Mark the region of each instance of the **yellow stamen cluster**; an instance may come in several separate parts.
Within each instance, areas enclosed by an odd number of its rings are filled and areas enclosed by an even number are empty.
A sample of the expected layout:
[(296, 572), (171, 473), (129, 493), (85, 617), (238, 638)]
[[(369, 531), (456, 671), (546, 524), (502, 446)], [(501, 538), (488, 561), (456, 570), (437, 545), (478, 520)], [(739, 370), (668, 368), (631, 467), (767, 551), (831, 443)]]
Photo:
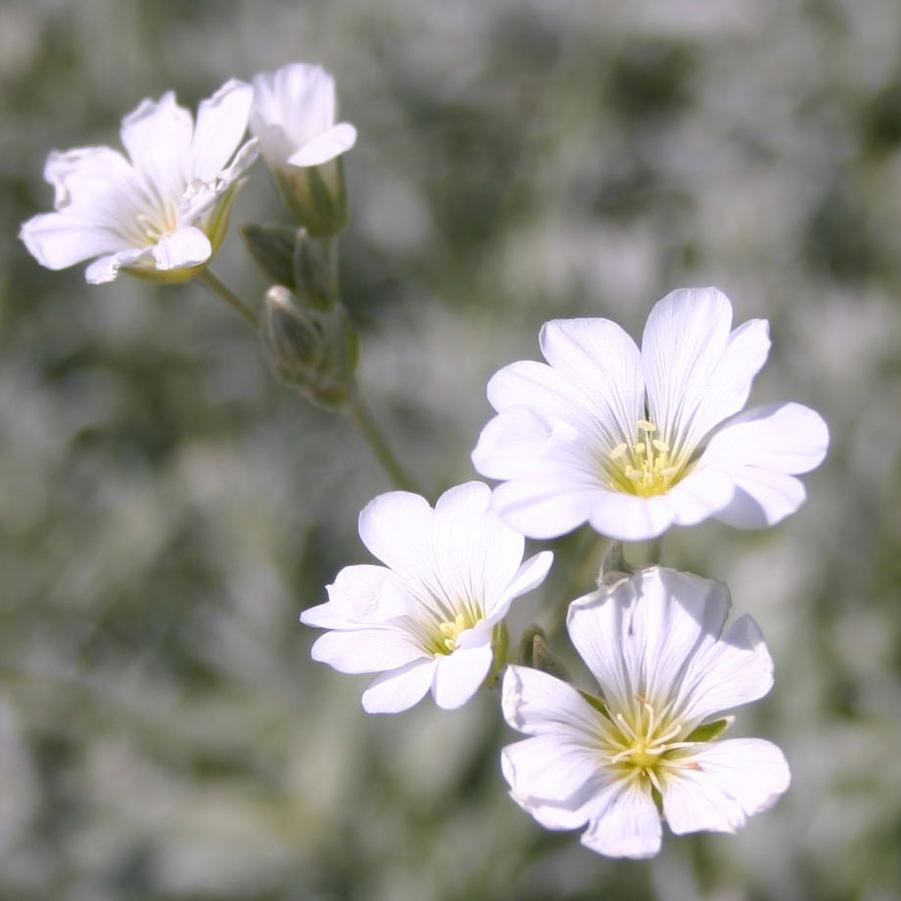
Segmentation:
[(442, 653), (448, 654), (456, 650), (458, 637), (468, 626), (466, 618), (463, 613), (458, 613), (453, 621), (446, 621), (439, 624), (439, 631), (444, 638), (440, 642), (440, 647), (443, 647)]
[(624, 442), (616, 446), (610, 453), (606, 468), (611, 488), (644, 497), (662, 494), (671, 488), (683, 467), (673, 458), (671, 446), (662, 439), (652, 437), (658, 430), (653, 422), (641, 418), (636, 425), (642, 439), (630, 445)]
[(684, 740), (685, 729), (683, 723), (670, 718), (664, 709), (663, 714), (641, 695), (636, 695), (637, 705), (630, 710), (609, 714), (609, 725), (604, 731), (604, 750), (608, 756), (608, 764), (632, 778), (648, 779), (653, 787), (661, 792), (661, 779), (667, 769), (679, 768), (698, 769), (698, 765), (690, 755), (676, 753), (695, 746), (700, 742)]

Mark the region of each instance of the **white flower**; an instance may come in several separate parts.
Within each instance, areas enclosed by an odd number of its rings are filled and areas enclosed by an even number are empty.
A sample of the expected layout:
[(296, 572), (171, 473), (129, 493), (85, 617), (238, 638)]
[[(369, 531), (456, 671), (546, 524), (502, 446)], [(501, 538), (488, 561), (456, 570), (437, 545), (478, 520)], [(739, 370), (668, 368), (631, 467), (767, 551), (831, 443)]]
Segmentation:
[(829, 432), (820, 415), (794, 402), (758, 407), (736, 416), (746, 403), (754, 377), (766, 360), (770, 346), (767, 320), (751, 320), (731, 331), (732, 309), (728, 298), (716, 288), (675, 290), (656, 304), (645, 325), (641, 350), (619, 326), (607, 319), (554, 320), (543, 325), (540, 347), (549, 365), (528, 361), (514, 363), (497, 372), (488, 385), (488, 398), (498, 414), (483, 430), (472, 459), (482, 475), (507, 481), (494, 490), (493, 506), (509, 524), (534, 538), (558, 536), (587, 521), (598, 532), (622, 540), (643, 540), (662, 534), (671, 524), (694, 525), (712, 515), (733, 526), (751, 528), (774, 524), (797, 509), (806, 497), (804, 487), (794, 475), (812, 470), (824, 459)]
[(364, 544), (385, 566), (357, 565), (344, 568), (328, 588), (329, 602), (304, 611), (301, 622), (330, 630), (314, 643), (312, 657), (346, 673), (382, 673), (363, 694), (363, 705), (368, 713), (395, 713), (415, 705), (430, 689), (437, 705), (448, 710), (460, 706), (473, 695), (488, 675), (493, 659), (492, 638), (498, 631), (512, 601), (543, 582), (554, 555), (543, 552), (521, 564), (525, 540), (489, 512), (490, 490), (482, 483), (470, 482), (446, 491), (432, 509), (422, 497), (405, 491), (391, 492), (376, 497), (360, 514), (359, 531)]
[(730, 605), (726, 587), (690, 574), (655, 567), (571, 604), (567, 621), (571, 639), (602, 688), (602, 702), (543, 672), (518, 666), (508, 668), (503, 684), (503, 712), (510, 726), (531, 736), (502, 750), (502, 768), (514, 800), (547, 829), (576, 829), (588, 824), (580, 840), (591, 849), (608, 856), (649, 857), (660, 851), (662, 813), (674, 834), (705, 830), (734, 833), (753, 814), (767, 809), (788, 788), (791, 773), (780, 749), (761, 739), (714, 740), (734, 718), (715, 719), (719, 713), (763, 697), (772, 685), (772, 662), (755, 621), (743, 615), (721, 635)]
[(271, 73), (260, 73), (253, 77), (254, 99), (250, 120), (251, 130), (259, 140), (262, 155), (269, 166), (276, 168), (288, 165), (299, 167), (320, 166), (354, 147), (357, 135), (355, 127), (347, 122), (336, 123), (337, 105), (334, 78), (320, 66), (294, 63)]
[(264, 160), (274, 175), (285, 200), (301, 224), (314, 236), (329, 236), (338, 233), (346, 222), (346, 199), (339, 157), (355, 145), (357, 134), (355, 127), (348, 122), (337, 122), (337, 102), (334, 78), (320, 66), (297, 63), (287, 65), (272, 73), (259, 73), (253, 79), (254, 99), (249, 126), (259, 141)]
[(129, 158), (109, 147), (84, 147), (49, 154), (43, 177), (55, 188), (55, 212), (36, 216), (22, 225), (20, 236), (31, 253), (44, 266), (56, 270), (96, 257), (86, 270), (87, 281), (95, 284), (113, 281), (121, 268), (134, 275), (166, 281), (181, 281), (194, 275), (210, 260), (225, 236), (230, 208), (240, 178), (257, 156), (256, 141), (249, 141), (238, 149), (246, 130), (252, 95), (250, 86), (232, 79), (200, 104), (195, 126), (191, 113), (176, 103), (174, 92), (166, 92), (158, 102), (146, 99), (122, 121), (121, 139)]

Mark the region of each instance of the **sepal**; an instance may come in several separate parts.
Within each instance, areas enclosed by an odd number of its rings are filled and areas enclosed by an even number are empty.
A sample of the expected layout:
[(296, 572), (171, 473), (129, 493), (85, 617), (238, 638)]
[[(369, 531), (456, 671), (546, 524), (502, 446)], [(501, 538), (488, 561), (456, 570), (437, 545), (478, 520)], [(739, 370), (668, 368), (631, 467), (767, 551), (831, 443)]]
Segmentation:
[(281, 381), (298, 389), (312, 400), (326, 407), (334, 408), (343, 405), (354, 390), (358, 350), (357, 334), (344, 308), (337, 303), (326, 312), (303, 306), (287, 286), (275, 285), (267, 292), (260, 327), (261, 338), (265, 354), (273, 372)]

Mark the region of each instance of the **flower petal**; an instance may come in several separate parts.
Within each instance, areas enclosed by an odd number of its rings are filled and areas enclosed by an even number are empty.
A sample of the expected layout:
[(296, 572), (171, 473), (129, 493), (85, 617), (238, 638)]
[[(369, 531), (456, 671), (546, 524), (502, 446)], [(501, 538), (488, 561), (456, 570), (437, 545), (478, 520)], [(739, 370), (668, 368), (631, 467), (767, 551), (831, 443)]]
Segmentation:
[(348, 122), (336, 124), (324, 132), (312, 138), (288, 158), (288, 164), (299, 167), (306, 167), (322, 165), (351, 149), (356, 142), (357, 136), (356, 128)]
[(448, 489), (436, 502), (433, 521), (433, 553), (438, 566), (437, 577), (444, 589), (460, 599), (470, 598), (483, 609), (501, 595), (516, 573), (522, 559), (524, 544), (523, 536), (503, 523), (488, 509), (491, 501), (491, 490), (482, 482), (473, 481)]
[(136, 169), (146, 174), (160, 197), (167, 198), (179, 197), (190, 178), (191, 145), (193, 134), (193, 121), (190, 112), (177, 104), (174, 92), (166, 92), (158, 101), (146, 99), (133, 111), (122, 120), (121, 139)]
[(91, 284), (101, 284), (108, 283), (114, 280), (122, 268), (131, 266), (149, 258), (151, 254), (150, 249), (128, 248), (112, 254), (100, 257), (88, 266), (85, 271), (86, 281)]
[(403, 667), (383, 673), (372, 682), (363, 694), (362, 702), (365, 712), (372, 714), (389, 714), (401, 712), (410, 708), (420, 701), (428, 691), (432, 683), (436, 664), (433, 659), (414, 660)]
[(547, 449), (553, 435), (553, 427), (531, 409), (521, 406), (508, 409), (494, 417), (483, 428), (471, 457), (474, 466), (479, 473), (490, 478), (507, 479), (531, 475), (536, 467), (536, 459), (542, 456)]
[(665, 706), (679, 689), (700, 654), (716, 645), (730, 606), (728, 592), (722, 584), (693, 575), (659, 567), (643, 570), (607, 589), (599, 591), (573, 602), (568, 610), (567, 624), (571, 640), (599, 683), (604, 694), (611, 704), (622, 709), (631, 708), (636, 695), (641, 695), (656, 705)]
[[(768, 693), (773, 684), (773, 663), (758, 625), (749, 615), (744, 615), (734, 622), (717, 642), (701, 641), (685, 668), (678, 689), (679, 700), (677, 708), (684, 719), (699, 722), (713, 715), (724, 712), (758, 699)], [(720, 586), (723, 594), (727, 598), (724, 586)]]
[(124, 240), (107, 228), (95, 225), (80, 216), (68, 211), (60, 213), (47, 213), (34, 216), (21, 226), (19, 236), (28, 250), (42, 266), (54, 270), (59, 270), (99, 255), (118, 251), (126, 246)]
[(606, 776), (598, 765), (598, 744), (590, 745), (581, 733), (554, 732), (540, 735), (506, 746), (501, 753), (502, 773), (510, 788), (511, 798), (544, 826), (551, 829), (574, 829), (586, 823), (596, 798), (603, 789)]
[(396, 573), (419, 596), (426, 598), (430, 595), (429, 588), (434, 567), (432, 546), (433, 522), (433, 510), (424, 498), (411, 492), (395, 491), (376, 496), (360, 513), (358, 526), (361, 539), (370, 552)]
[(776, 745), (760, 739), (733, 739), (710, 743), (691, 757), (698, 769), (682, 768), (668, 771), (663, 786), (663, 802), (666, 818), (673, 832), (679, 834), (705, 830), (733, 833), (744, 825), (748, 817), (769, 808), (790, 785), (790, 771), (784, 756)]
[(543, 583), (553, 562), (554, 556), (553, 552), (543, 551), (530, 558), (521, 565), (502, 593), (496, 598), (486, 610), (488, 621), (497, 622), (504, 617), (513, 600), (531, 591)]
[(768, 325), (764, 320), (752, 320), (730, 334), (732, 308), (729, 299), (716, 288), (674, 290), (655, 305), (646, 323), (642, 344), (642, 361), (647, 387), (650, 416), (676, 455), (693, 450), (713, 427), (742, 408), (747, 399), (753, 378), (765, 361), (769, 350)]
[(645, 858), (655, 856), (660, 851), (662, 830), (660, 817), (647, 785), (634, 779), (611, 782), (597, 799), (597, 808), (593, 811), (590, 827), (581, 837), (582, 844), (594, 851), (611, 857)]
[(304, 624), (320, 628), (337, 629), (354, 629), (366, 624), (377, 624), (407, 614), (410, 608), (410, 600), (406, 598), (391, 571), (385, 567), (364, 564), (345, 567), (337, 575), (334, 583), (327, 587), (330, 602), (306, 609), (299, 618)]
[(212, 253), (212, 247), (206, 234), (199, 228), (188, 226), (163, 236), (151, 250), (157, 270), (169, 270), (193, 267), (208, 261)]
[(711, 439), (701, 459), (706, 464), (717, 465), (730, 471), (739, 466), (751, 466), (770, 471), (789, 474), (805, 473), (817, 467), (823, 461), (829, 442), (828, 427), (820, 415), (808, 407), (795, 403), (778, 403), (753, 408), (735, 419), (717, 432)]
[(692, 471), (668, 491), (665, 497), (674, 515), (674, 523), (685, 526), (694, 525), (721, 511), (730, 504), (735, 494), (735, 481), (725, 473), (716, 469), (699, 467)]
[(448, 710), (461, 706), (472, 697), (485, 680), (491, 667), (493, 654), (490, 642), (478, 646), (466, 648), (458, 648), (451, 654), (438, 657), (432, 688), (432, 694), (439, 707)]
[(699, 467), (718, 469), (731, 477), (738, 488), (734, 502), (720, 513), (720, 517), (731, 524), (751, 528), (774, 524), (797, 509), (804, 500), (803, 486), (788, 476), (809, 471), (821, 463), (828, 447), (829, 439), (828, 427), (816, 411), (796, 403), (766, 405), (753, 409), (738, 417), (713, 435), (699, 462)]
[(716, 514), (716, 518), (728, 525), (738, 528), (753, 529), (775, 525), (798, 509), (806, 499), (806, 491), (803, 484), (793, 476), (749, 468), (747, 472), (734, 476), (735, 488), (733, 499), (727, 507)]
[(191, 145), (191, 153), (193, 160), (193, 178), (209, 182), (222, 172), (238, 147), (246, 131), (250, 109), (253, 99), (253, 89), (246, 83), (231, 78), (209, 98), (205, 99), (199, 104), (196, 124)]
[(640, 541), (656, 537), (664, 532), (674, 521), (676, 513), (667, 496), (661, 495), (646, 498), (606, 489), (598, 489), (595, 494), (589, 521), (593, 529), (603, 535), (625, 541)]
[(134, 175), (133, 169), (121, 153), (107, 146), (91, 146), (61, 151), (52, 151), (45, 162), (44, 179), (54, 187), (54, 204), (57, 210), (76, 205), (81, 208), (82, 215), (86, 213), (98, 196), (108, 196), (111, 184), (131, 181)]
[(492, 506), (504, 521), (528, 537), (541, 539), (557, 537), (570, 531), (586, 521), (594, 509), (600, 489), (571, 474), (555, 473), (505, 482), (495, 488), (492, 497)]
[(421, 648), (409, 634), (398, 628), (383, 627), (343, 631), (330, 631), (319, 637), (311, 649), (312, 659), (329, 665), (342, 673), (369, 673), (396, 669), (412, 661), (426, 656)]
[(496, 411), (503, 412), (515, 406), (524, 406), (534, 411), (549, 423), (568, 418), (577, 421), (584, 416), (586, 399), (578, 389), (550, 366), (536, 361), (519, 361), (502, 368), (490, 379), (487, 388), (487, 398)]
[(509, 665), (505, 672), (502, 685), (502, 710), (507, 723), (513, 728), (528, 735), (551, 733), (563, 735), (576, 734), (587, 743), (596, 742), (598, 720), (600, 715), (571, 685), (546, 673), (528, 667)]
[(608, 319), (582, 319), (555, 320), (545, 323), (540, 334), (540, 344), (543, 355), (558, 373), (582, 391), (596, 420), (596, 428), (608, 451), (624, 441), (631, 442), (638, 420), (644, 417), (644, 389), (639, 351), (631, 337), (617, 324)]

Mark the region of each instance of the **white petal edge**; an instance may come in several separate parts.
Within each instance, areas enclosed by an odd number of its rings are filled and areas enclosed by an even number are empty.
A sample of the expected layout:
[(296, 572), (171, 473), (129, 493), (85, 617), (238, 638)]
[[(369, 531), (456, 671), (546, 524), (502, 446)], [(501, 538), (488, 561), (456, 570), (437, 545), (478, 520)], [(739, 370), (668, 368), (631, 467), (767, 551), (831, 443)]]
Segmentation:
[(433, 528), (433, 510), (424, 498), (411, 492), (395, 491), (382, 494), (370, 501), (360, 514), (358, 524), (359, 535), (367, 549), (384, 564), (403, 577), (410, 576), (418, 580), (425, 564), (429, 564), (431, 557), (431, 540)]
[(298, 167), (309, 167), (322, 165), (348, 151), (355, 145), (357, 137), (357, 129), (349, 123), (343, 122), (335, 125), (326, 131), (313, 138), (288, 158), (288, 164)]
[(596, 503), (599, 490), (594, 486), (582, 483), (568, 474), (559, 473), (530, 479), (521, 478), (505, 482), (495, 488), (492, 497), (492, 507), (504, 522), (530, 538), (544, 539), (557, 537), (575, 529), (589, 518)]
[(513, 600), (533, 590), (543, 583), (555, 558), (553, 552), (543, 551), (524, 561), (504, 591), (487, 611), (487, 620), (493, 623), (498, 621), (505, 616)]
[(435, 660), (424, 659), (413, 661), (403, 667), (383, 673), (375, 679), (363, 693), (362, 704), (365, 711), (370, 714), (393, 714), (407, 710), (419, 702), (428, 692), (433, 680), (435, 665)]
[[(716, 648), (730, 607), (729, 591), (721, 583), (662, 567), (645, 569), (607, 589), (601, 590), (571, 603), (567, 617), (567, 627), (573, 644), (597, 680), (605, 696), (615, 705), (622, 708), (630, 705), (636, 693), (646, 694), (657, 703), (665, 703), (679, 690), (686, 673), (703, 673), (703, 668), (694, 664), (699, 656)], [(694, 687), (697, 675), (690, 684)]]
[(575, 829), (587, 823), (590, 810), (605, 781), (603, 773), (598, 765), (598, 747), (589, 743), (583, 734), (576, 732), (568, 733), (554, 732), (532, 737), (505, 747), (501, 754), (502, 773), (509, 786), (511, 797), (543, 826), (553, 829)]
[(646, 498), (600, 487), (595, 493), (594, 500), (589, 516), (589, 522), (593, 529), (600, 534), (623, 541), (639, 541), (654, 538), (662, 534), (674, 523), (676, 512), (665, 494)]
[(581, 837), (581, 843), (590, 849), (606, 856), (639, 859), (655, 856), (660, 851), (662, 831), (660, 816), (648, 788), (644, 787), (636, 780), (611, 782), (597, 799), (597, 810), (593, 812), (589, 828)]
[(28, 250), (41, 266), (54, 270), (60, 270), (98, 255), (119, 251), (126, 247), (124, 240), (107, 228), (98, 226), (70, 212), (37, 214), (20, 226), (19, 236)]
[(162, 237), (151, 251), (157, 269), (164, 271), (192, 267), (206, 262), (212, 256), (212, 247), (206, 234), (198, 228), (189, 226)]
[(316, 640), (311, 649), (311, 656), (313, 660), (327, 664), (340, 672), (351, 674), (380, 672), (399, 668), (417, 659), (425, 658), (426, 654), (412, 637), (398, 628), (383, 627), (379, 628), (327, 632)]
[(667, 777), (663, 787), (663, 806), (668, 823), (674, 833), (683, 834), (704, 830), (733, 833), (746, 824), (748, 817), (768, 809), (788, 789), (791, 779), (789, 766), (781, 750), (769, 741), (750, 738), (714, 742), (703, 748), (692, 758), (698, 769), (682, 769)]
[[(715, 396), (712, 390), (717, 366), (728, 344), (732, 318), (731, 302), (720, 290), (710, 287), (674, 290), (655, 305), (648, 317), (642, 339), (642, 363), (647, 391), (650, 414), (659, 431), (677, 455), (684, 449), (692, 450), (715, 423), (724, 417), (705, 409)], [(731, 408), (726, 416), (736, 411)]]
[(508, 724), (513, 728), (528, 735), (536, 735), (553, 732), (563, 734), (574, 732), (579, 734), (587, 740), (593, 740), (597, 733), (597, 723), (600, 715), (571, 685), (546, 673), (525, 666), (509, 665), (504, 674), (501, 693), (502, 712)]
[(149, 262), (151, 257), (151, 249), (142, 249), (128, 248), (112, 254), (100, 257), (89, 265), (85, 271), (86, 281), (91, 284), (103, 284), (111, 282), (116, 279), (121, 269), (144, 262)]
[(209, 98), (205, 99), (199, 104), (196, 124), (192, 140), (193, 174), (197, 180), (210, 181), (220, 174), (238, 147), (246, 131), (250, 109), (253, 99), (253, 91), (249, 84), (231, 78)]
[(751, 616), (745, 614), (733, 622), (717, 642), (706, 642), (698, 648), (687, 665), (678, 690), (679, 696), (677, 708), (685, 719), (700, 722), (715, 714), (719, 714), (759, 699), (769, 692), (773, 684), (773, 662), (764, 641), (760, 628)]
[(459, 648), (450, 654), (436, 658), (437, 664), (432, 685), (432, 693), (437, 705), (446, 710), (456, 709), (468, 701), (476, 692), (485, 680), (491, 667), (493, 655), (490, 643), (470, 648)]
[(146, 99), (123, 119), (120, 134), (123, 145), (136, 169), (147, 174), (162, 197), (175, 196), (181, 192), (177, 189), (186, 184), (191, 174), (191, 145), (193, 134), (193, 120), (190, 112), (177, 104), (174, 92), (168, 91), (157, 101)]
[(632, 338), (617, 324), (605, 318), (550, 320), (541, 329), (539, 342), (543, 354), (556, 372), (583, 392), (595, 418), (595, 430), (603, 435), (608, 451), (622, 442), (632, 442), (638, 420), (644, 417), (644, 388), (639, 351)]

